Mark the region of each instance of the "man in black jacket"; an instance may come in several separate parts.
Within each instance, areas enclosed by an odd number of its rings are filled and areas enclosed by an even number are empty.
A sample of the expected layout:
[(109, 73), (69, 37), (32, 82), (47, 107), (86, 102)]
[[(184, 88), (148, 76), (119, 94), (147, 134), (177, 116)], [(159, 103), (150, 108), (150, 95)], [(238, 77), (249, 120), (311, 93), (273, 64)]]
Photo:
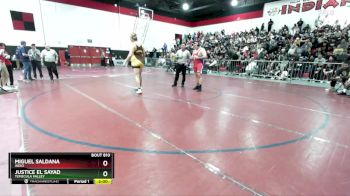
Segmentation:
[(270, 32), (272, 28), (272, 26), (274, 23), (271, 18), (270, 21), (268, 23), (268, 32)]

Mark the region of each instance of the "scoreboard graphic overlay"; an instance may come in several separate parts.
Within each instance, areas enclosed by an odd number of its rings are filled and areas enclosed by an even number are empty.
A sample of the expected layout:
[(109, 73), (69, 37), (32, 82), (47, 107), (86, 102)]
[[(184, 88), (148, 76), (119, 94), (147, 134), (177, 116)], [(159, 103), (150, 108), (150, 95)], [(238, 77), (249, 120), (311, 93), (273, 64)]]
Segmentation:
[(112, 184), (112, 180), (114, 177), (114, 153), (106, 152), (94, 152), (92, 153), (9, 153), (9, 176), (12, 184)]

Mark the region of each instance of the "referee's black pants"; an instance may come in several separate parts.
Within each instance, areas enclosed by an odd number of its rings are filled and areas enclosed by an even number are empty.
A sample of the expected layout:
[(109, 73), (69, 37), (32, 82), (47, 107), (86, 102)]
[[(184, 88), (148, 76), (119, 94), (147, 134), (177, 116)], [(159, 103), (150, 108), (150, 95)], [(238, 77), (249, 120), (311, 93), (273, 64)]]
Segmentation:
[(53, 74), (55, 74), (56, 78), (59, 79), (59, 78), (56, 65), (55, 62), (45, 62), (46, 68), (47, 66), (48, 73), (50, 77), (51, 80), (53, 80)]
[(176, 64), (176, 72), (175, 77), (174, 84), (176, 87), (179, 78), (179, 74), (182, 73), (182, 85), (186, 84), (185, 83), (186, 77), (186, 68), (185, 64)]

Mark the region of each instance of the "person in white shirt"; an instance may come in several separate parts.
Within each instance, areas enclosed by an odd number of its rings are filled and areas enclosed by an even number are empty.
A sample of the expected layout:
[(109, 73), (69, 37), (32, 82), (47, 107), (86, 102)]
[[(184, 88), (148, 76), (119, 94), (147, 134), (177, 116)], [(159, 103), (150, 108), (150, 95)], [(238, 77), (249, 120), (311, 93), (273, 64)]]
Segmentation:
[(40, 52), (36, 47), (34, 43), (33, 45), (32, 43), (31, 48), (28, 52), (29, 57), (32, 64), (33, 74), (34, 74), (34, 78), (37, 79), (37, 76), (36, 69), (38, 69), (40, 76), (41, 80), (43, 77), (40, 61), (41, 61), (41, 56)]
[(58, 74), (56, 65), (58, 64), (58, 55), (56, 51), (52, 49), (50, 49), (50, 46), (45, 46), (45, 48), (41, 53), (41, 61), (42, 65), (47, 67), (47, 68), (51, 81), (53, 81), (53, 72), (58, 80), (59, 79), (59, 75)]
[(176, 70), (175, 79), (173, 84), (172, 87), (176, 87), (177, 85), (177, 80), (178, 82), (180, 71), (182, 74), (182, 86), (183, 88), (185, 83), (186, 77), (186, 69), (190, 60), (191, 56), (190, 52), (186, 49), (186, 45), (185, 44), (181, 44), (181, 49), (177, 51), (176, 56)]

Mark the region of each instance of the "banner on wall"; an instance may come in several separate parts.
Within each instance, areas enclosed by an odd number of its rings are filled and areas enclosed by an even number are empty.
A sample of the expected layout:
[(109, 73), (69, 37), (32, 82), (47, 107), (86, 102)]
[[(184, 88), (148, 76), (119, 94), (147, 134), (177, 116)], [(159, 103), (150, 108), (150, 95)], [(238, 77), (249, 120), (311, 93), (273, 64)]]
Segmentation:
[(28, 13), (15, 11), (10, 11), (12, 21), (13, 25), (13, 28), (16, 30), (22, 30), (31, 31), (35, 31), (35, 27), (34, 18), (32, 13)]
[(306, 13), (314, 11), (317, 11), (328, 15), (335, 11), (338, 8), (346, 8), (344, 7), (350, 8), (350, 0), (286, 0), (282, 1), (279, 1), (270, 3), (266, 3), (264, 6), (264, 17), (276, 17), (286, 15), (291, 15), (295, 14)]

